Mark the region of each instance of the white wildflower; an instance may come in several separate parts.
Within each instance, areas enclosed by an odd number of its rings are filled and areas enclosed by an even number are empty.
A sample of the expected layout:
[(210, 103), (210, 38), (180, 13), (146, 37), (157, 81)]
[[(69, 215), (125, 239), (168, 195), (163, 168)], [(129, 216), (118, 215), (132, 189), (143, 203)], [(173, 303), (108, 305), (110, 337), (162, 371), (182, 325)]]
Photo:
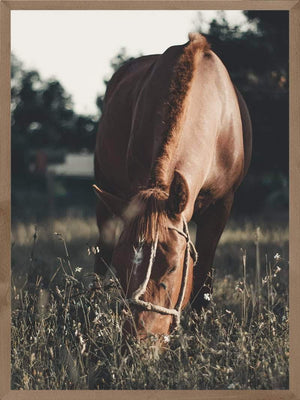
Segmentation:
[(169, 335), (163, 335), (163, 342), (165, 343), (169, 343), (170, 342), (170, 338)]
[(211, 301), (211, 297), (210, 293), (205, 293), (204, 295), (204, 299), (207, 301)]

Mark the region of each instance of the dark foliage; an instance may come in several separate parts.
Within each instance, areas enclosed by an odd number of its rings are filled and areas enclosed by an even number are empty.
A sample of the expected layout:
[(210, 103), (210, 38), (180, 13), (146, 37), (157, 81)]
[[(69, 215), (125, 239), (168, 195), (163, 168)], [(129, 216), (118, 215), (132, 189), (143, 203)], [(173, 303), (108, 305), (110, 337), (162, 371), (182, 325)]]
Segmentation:
[(234, 83), (239, 88), (247, 103), (253, 124), (253, 154), (252, 163), (247, 177), (237, 195), (240, 200), (236, 202), (235, 211), (249, 211), (256, 212), (271, 207), (282, 210), (288, 208), (288, 172), (289, 164), (288, 160), (289, 108), (288, 79), (289, 36), (288, 11), (244, 11), (249, 23), (249, 29), (242, 31), (240, 26), (230, 27), (222, 12), (218, 19), (211, 22), (207, 36), (212, 48), (222, 60), (227, 68)]

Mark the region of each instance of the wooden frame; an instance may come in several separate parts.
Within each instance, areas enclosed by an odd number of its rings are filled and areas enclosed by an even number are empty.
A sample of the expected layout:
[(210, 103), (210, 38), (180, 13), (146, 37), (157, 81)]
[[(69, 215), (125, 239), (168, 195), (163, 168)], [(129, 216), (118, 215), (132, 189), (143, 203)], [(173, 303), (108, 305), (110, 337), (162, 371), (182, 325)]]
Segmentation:
[[(299, 343), (300, 331), (299, 314), (300, 296), (300, 269), (298, 264), (300, 259), (300, 179), (300, 49), (300, 0), (173, 0), (169, 1), (157, 0), (146, 1), (138, 0), (82, 0), (0, 0), (0, 138), (1, 142), (0, 151), (0, 253), (1, 257), (0, 272), (0, 399), (29, 399), (38, 397), (40, 399), (62, 398), (67, 399), (116, 399), (123, 398), (138, 399), (142, 398), (165, 399), (171, 398), (175, 400), (180, 398), (191, 399), (217, 399), (221, 398), (240, 399), (300, 399), (300, 381), (299, 377), (300, 363), (300, 347)], [(261, 391), (262, 390), (180, 391), (56, 391), (10, 391), (10, 271), (10, 110), (10, 10), (79, 10), (84, 9), (95, 10), (132, 9), (221, 10), (253, 9), (262, 10), (289, 10), (290, 14), (290, 267), (290, 381), (289, 390)]]

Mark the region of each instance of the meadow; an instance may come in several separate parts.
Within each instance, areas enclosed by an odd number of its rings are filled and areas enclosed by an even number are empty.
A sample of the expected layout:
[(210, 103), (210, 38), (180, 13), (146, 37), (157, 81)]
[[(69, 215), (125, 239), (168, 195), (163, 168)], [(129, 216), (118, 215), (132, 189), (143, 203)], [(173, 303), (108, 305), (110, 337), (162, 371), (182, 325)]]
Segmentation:
[[(122, 326), (126, 318), (130, 318), (130, 312), (113, 273), (102, 280), (93, 273), (93, 254), (97, 236), (97, 230), (94, 218), (67, 217), (38, 224), (15, 222), (12, 227), (12, 355), (12, 389), (195, 389), (288, 389), (289, 374), (288, 271), (288, 230), (286, 221), (230, 221), (220, 241), (214, 263), (214, 290), (210, 306), (198, 315), (188, 306), (182, 316), (181, 327), (167, 338), (162, 353), (157, 355), (156, 338), (140, 343), (132, 339), (128, 339), (125, 354), (123, 350)], [(195, 235), (193, 225), (190, 232)]]

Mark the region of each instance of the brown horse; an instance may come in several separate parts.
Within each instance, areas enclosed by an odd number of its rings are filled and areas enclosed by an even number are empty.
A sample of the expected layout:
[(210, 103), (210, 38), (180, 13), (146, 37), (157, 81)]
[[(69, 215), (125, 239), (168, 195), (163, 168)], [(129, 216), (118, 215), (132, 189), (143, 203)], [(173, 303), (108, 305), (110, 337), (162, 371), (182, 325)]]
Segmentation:
[[(192, 305), (198, 309), (210, 299), (210, 273), (216, 247), (230, 213), (235, 191), (243, 179), (250, 163), (251, 153), (251, 122), (245, 102), (233, 85), (226, 69), (202, 35), (195, 33), (189, 35), (189, 43), (171, 47), (162, 54), (142, 57), (125, 63), (114, 75), (108, 85), (96, 143), (95, 160), (96, 192), (100, 200), (97, 206), (97, 218), (100, 234), (99, 242), (104, 259), (115, 268), (124, 291), (134, 310), (136, 333), (140, 338), (150, 334), (168, 334), (173, 324), (179, 324), (180, 313), (192, 297)], [(123, 229), (115, 244), (108, 233), (110, 222), (114, 216), (123, 220)], [(195, 248), (190, 239), (187, 223), (192, 220), (197, 224)], [(104, 274), (106, 268), (100, 257), (96, 260), (95, 272)]]

